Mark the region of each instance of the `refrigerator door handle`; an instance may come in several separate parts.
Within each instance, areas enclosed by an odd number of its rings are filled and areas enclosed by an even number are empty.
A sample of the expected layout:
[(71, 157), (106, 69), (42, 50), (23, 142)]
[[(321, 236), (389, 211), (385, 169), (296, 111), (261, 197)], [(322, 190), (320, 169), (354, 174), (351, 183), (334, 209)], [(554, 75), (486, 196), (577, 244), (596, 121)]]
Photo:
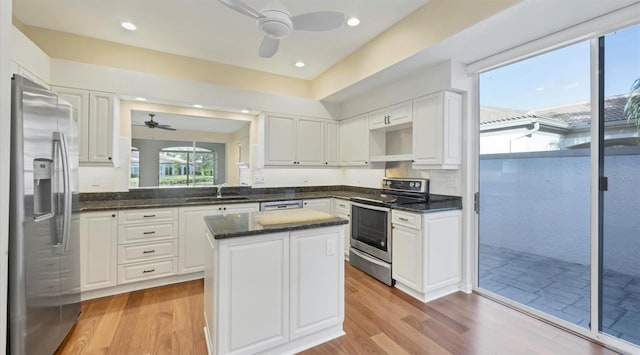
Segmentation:
[(63, 214), (63, 222), (62, 239), (61, 243), (64, 251), (68, 253), (70, 235), (71, 229), (72, 197), (70, 177), (70, 172), (67, 145), (65, 135), (61, 132), (53, 132), (53, 138), (54, 142), (57, 142), (59, 147), (62, 166), (63, 184), (64, 192), (63, 199), (64, 197)]

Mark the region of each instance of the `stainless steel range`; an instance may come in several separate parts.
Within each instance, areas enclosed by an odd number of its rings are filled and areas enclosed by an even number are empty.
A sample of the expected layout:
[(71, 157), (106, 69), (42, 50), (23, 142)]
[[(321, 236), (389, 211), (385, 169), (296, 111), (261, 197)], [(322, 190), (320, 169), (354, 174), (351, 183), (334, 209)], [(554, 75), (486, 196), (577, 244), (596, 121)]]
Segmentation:
[(429, 179), (384, 178), (382, 182), (382, 194), (365, 198), (351, 198), (351, 246), (349, 256), (349, 262), (355, 267), (369, 274), (375, 278), (390, 286), (394, 283), (392, 276), (391, 209), (395, 206), (407, 204), (428, 202), (429, 194)]

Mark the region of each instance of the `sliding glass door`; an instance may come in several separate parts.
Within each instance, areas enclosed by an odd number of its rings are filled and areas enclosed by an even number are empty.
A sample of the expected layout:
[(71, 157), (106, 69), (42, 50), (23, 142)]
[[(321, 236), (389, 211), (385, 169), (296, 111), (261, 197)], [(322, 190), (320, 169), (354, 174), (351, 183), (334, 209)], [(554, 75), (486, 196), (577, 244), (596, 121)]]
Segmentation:
[(604, 46), (604, 90), (602, 99), (604, 104), (603, 117), (604, 128), (601, 151), (604, 155), (604, 175), (608, 181), (607, 191), (603, 192), (602, 213), (603, 232), (600, 241), (602, 246), (601, 287), (602, 296), (600, 301), (601, 319), (600, 330), (609, 335), (640, 345), (640, 143), (638, 119), (640, 115), (640, 26), (635, 26), (606, 36), (601, 40)]
[(480, 203), (479, 226), (479, 287), (507, 299), (581, 327), (588, 328), (590, 319), (590, 150), (590, 77), (589, 42), (584, 42), (480, 75), (480, 148), (479, 181)]
[[(480, 121), (478, 245), (478, 272), (477, 287), (479, 291), (595, 338), (609, 339), (613, 337), (640, 347), (640, 24), (590, 41), (576, 44), (480, 74), (479, 81)], [(592, 142), (591, 136), (598, 137), (598, 142)], [(598, 186), (592, 186), (592, 181), (599, 181)]]

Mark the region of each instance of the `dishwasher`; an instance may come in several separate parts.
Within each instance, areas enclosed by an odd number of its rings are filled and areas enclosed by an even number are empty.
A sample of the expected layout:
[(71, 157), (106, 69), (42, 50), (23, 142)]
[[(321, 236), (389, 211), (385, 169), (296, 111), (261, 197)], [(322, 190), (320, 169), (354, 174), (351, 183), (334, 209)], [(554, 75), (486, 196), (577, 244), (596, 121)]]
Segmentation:
[(260, 211), (282, 210), (295, 209), (303, 208), (303, 204), (302, 200), (288, 200), (286, 201), (277, 201), (261, 202), (259, 206)]

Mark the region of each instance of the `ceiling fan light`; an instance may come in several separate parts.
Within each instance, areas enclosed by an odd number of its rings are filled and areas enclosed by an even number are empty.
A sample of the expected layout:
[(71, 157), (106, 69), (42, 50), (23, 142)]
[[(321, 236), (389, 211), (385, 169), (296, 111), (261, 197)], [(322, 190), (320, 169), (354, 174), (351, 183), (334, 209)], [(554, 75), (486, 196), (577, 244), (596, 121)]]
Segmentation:
[(278, 39), (287, 37), (291, 32), (293, 28), (293, 25), (289, 14), (285, 12), (277, 10), (266, 10), (262, 12), (265, 17), (258, 19), (258, 25), (261, 31), (270, 37)]

